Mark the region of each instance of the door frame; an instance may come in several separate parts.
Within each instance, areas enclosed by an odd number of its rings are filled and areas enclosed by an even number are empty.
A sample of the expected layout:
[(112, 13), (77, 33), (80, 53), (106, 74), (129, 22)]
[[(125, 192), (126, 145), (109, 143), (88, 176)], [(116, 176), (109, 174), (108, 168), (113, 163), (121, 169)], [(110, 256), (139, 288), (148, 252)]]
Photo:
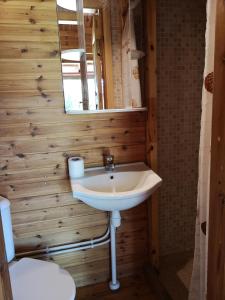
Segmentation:
[(0, 299), (9, 300), (13, 300), (9, 272), (8, 266), (8, 262), (6, 256), (5, 246), (3, 232), (2, 222), (1, 215), (1, 210), (0, 213)]
[(214, 82), (213, 101), (213, 107), (211, 149), (211, 168), (210, 191), (209, 216), (209, 232), (208, 255), (207, 300), (225, 300), (225, 288), (224, 284), (225, 276), (225, 0), (217, 0), (216, 23), (215, 50)]

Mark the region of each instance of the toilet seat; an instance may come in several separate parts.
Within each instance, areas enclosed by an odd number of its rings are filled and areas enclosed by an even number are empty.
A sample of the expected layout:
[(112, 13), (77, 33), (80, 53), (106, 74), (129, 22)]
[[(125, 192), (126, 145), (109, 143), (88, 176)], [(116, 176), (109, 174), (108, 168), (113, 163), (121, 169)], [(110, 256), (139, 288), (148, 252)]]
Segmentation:
[(24, 258), (19, 261), (12, 264), (9, 268), (11, 282), (13, 295), (13, 300), (74, 300), (76, 291), (75, 284), (73, 279), (68, 272), (60, 268), (57, 264), (49, 262), (28, 258)]

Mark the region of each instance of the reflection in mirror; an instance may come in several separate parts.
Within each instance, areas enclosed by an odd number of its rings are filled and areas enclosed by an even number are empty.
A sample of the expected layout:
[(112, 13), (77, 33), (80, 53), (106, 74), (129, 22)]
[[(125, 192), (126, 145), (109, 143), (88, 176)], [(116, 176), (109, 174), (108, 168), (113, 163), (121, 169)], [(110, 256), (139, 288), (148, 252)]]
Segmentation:
[(144, 40), (143, 9), (142, 0), (122, 0), (118, 1), (110, 0), (57, 0), (58, 23), (61, 48), (61, 55), (63, 80), (65, 103), (65, 108), (67, 112), (78, 111), (95, 111), (109, 109), (127, 109), (140, 108), (144, 106), (143, 100), (144, 72)]

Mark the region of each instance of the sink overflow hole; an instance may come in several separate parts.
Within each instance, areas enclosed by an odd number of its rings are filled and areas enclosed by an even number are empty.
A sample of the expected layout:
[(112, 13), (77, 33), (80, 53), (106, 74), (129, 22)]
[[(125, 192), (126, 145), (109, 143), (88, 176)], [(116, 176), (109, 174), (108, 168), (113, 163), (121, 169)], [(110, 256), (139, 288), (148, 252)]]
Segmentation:
[(114, 179), (114, 176), (110, 176), (110, 179)]

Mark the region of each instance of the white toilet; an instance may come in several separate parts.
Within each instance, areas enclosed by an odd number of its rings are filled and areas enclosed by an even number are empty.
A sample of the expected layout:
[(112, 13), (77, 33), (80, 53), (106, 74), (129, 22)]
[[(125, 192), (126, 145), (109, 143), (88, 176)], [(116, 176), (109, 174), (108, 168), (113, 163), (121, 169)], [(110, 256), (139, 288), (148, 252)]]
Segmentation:
[(74, 281), (70, 274), (66, 271), (60, 268), (57, 264), (29, 258), (23, 258), (18, 261), (12, 261), (15, 256), (15, 252), (12, 229), (10, 210), (10, 201), (0, 196), (0, 206), (4, 236), (7, 259), (9, 263), (9, 269), (12, 288), (13, 296), (13, 300), (75, 300), (76, 289)]

